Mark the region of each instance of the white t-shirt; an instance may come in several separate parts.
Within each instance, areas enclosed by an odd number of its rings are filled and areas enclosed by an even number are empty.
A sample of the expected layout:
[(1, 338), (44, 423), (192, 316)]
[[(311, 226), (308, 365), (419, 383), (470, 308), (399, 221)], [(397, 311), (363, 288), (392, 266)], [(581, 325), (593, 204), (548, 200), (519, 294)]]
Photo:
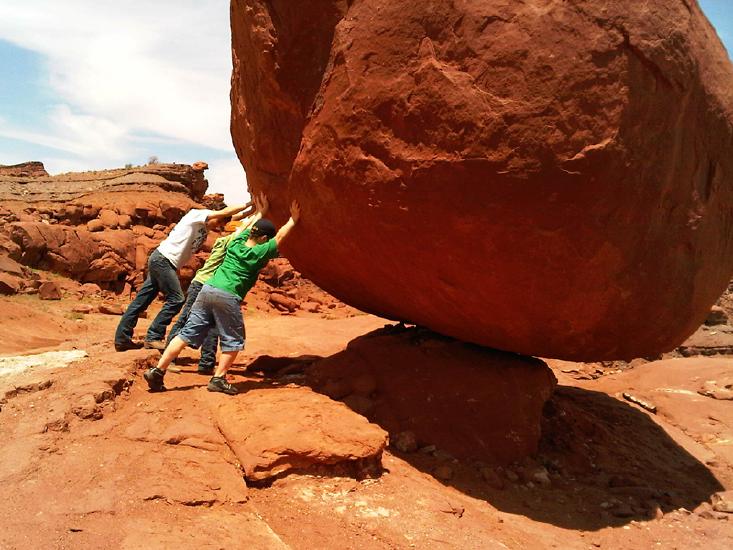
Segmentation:
[(205, 241), (207, 236), (207, 229), (205, 224), (208, 217), (214, 211), (206, 209), (193, 209), (186, 214), (174, 227), (166, 239), (162, 241), (158, 247), (158, 251), (172, 263), (177, 268), (187, 262), (195, 252), (199, 250)]

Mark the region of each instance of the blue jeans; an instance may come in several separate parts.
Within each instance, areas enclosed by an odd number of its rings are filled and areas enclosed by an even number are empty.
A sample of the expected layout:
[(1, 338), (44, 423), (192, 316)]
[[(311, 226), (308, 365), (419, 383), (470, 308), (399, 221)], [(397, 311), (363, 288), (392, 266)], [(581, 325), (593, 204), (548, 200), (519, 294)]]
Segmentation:
[(132, 303), (128, 306), (119, 323), (115, 335), (115, 344), (125, 344), (131, 340), (135, 326), (141, 313), (146, 310), (155, 299), (160, 291), (166, 299), (164, 305), (147, 330), (146, 341), (159, 341), (165, 338), (166, 329), (174, 317), (181, 309), (185, 300), (176, 269), (171, 262), (156, 249), (149, 257), (147, 277)]
[(188, 320), (178, 336), (186, 342), (190, 347), (197, 348), (201, 346), (209, 329), (215, 326), (218, 330), (222, 352), (231, 352), (243, 350), (245, 344), (243, 319), (240, 306), (242, 301), (238, 296), (206, 284), (202, 288), (189, 316)]
[[(187, 292), (187, 299), (176, 322), (171, 329), (169, 335), (167, 344), (182, 330), (189, 318), (191, 311), (204, 284), (196, 281), (192, 281)], [(219, 335), (216, 326), (210, 328), (201, 348), (201, 355), (199, 363), (199, 370), (209, 370), (215, 367)]]

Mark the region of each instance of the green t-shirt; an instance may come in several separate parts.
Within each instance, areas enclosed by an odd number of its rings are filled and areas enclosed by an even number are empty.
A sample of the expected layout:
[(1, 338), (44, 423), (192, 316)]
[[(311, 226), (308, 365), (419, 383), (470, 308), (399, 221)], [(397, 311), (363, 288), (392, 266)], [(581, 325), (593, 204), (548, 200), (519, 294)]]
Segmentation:
[(213, 246), (209, 257), (205, 263), (197, 272), (193, 280), (202, 284), (206, 283), (213, 275), (222, 262), (228, 245), (235, 235), (231, 234), (226, 236), (221, 237), (216, 240)]
[(226, 249), (224, 260), (214, 274), (207, 282), (207, 284), (236, 295), (243, 299), (246, 294), (256, 282), (259, 272), (267, 263), (271, 259), (278, 255), (277, 242), (273, 237), (265, 243), (250, 247), (246, 245), (251, 230), (247, 229), (234, 238)]

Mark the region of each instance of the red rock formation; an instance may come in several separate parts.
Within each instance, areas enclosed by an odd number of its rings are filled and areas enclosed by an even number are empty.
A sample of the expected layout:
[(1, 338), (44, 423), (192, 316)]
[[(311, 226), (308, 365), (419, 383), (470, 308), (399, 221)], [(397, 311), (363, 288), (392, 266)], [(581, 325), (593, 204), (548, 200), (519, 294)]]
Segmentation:
[(349, 406), (389, 431), (391, 438), (405, 431), (411, 432), (421, 446), (434, 445), (456, 457), (508, 463), (536, 452), (540, 436), (540, 422), (544, 404), (551, 396), (556, 383), (555, 377), (545, 363), (537, 359), (481, 348), (436, 335), (425, 330), (388, 327), (353, 340), (344, 351), (315, 363), (307, 372), (311, 384), (319, 391), (335, 399), (341, 399)]
[[(0, 167), (0, 258), (11, 258), (26, 265), (67, 275), (80, 281), (98, 283), (105, 288), (120, 291), (126, 283), (140, 283), (149, 254), (165, 236), (165, 231), (203, 198), (208, 184), (203, 174), (205, 164), (197, 169), (182, 164), (156, 164), (135, 168), (64, 174), (55, 176), (26, 169), (13, 175)], [(23, 284), (5, 285), (5, 292), (23, 289)], [(199, 257), (190, 263), (193, 268), (202, 264)]]
[(301, 201), (304, 221), (284, 248), (295, 267), (328, 291), (361, 309), (421, 324), (462, 339), (517, 352), (580, 360), (598, 360), (652, 355), (673, 348), (698, 327), (733, 272), (730, 204), (733, 199), (733, 69), (716, 34), (694, 1), (661, 0), (652, 7), (640, 2), (470, 0), (410, 2), (402, 0), (320, 0), (304, 5), (283, 0), (235, 0), (231, 3), (233, 40), (232, 135), (253, 192), (267, 192), (277, 221), (283, 221), (290, 199)]
[(16, 177), (20, 177), (24, 178), (29, 177), (33, 178), (50, 176), (48, 175), (42, 162), (34, 161), (13, 165), (0, 165), (0, 176)]
[(295, 472), (337, 473), (362, 477), (366, 474), (380, 474), (382, 469), (381, 460), (383, 451), (387, 443), (387, 433), (361, 416), (355, 414), (346, 407), (308, 389), (295, 387), (282, 389), (276, 397), (270, 390), (251, 390), (239, 399), (225, 401), (217, 408), (216, 421), (219, 429), (237, 458), (248, 481), (262, 481)]

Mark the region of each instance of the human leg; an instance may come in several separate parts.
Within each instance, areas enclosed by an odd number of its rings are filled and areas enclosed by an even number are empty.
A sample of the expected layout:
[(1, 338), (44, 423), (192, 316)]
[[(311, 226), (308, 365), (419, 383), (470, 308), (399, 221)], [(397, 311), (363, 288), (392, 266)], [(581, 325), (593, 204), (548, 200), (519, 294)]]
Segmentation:
[(156, 270), (151, 272), (157, 283), (160, 290), (165, 295), (165, 302), (162, 308), (151, 324), (147, 332), (146, 341), (151, 342), (162, 341), (165, 337), (166, 330), (172, 319), (181, 309), (185, 301), (185, 297), (182, 290), (176, 269), (164, 256), (156, 252), (156, 257), (151, 259), (151, 266)]
[(116, 330), (115, 337), (115, 346), (120, 351), (130, 343), (133, 335), (134, 329), (138, 321), (140, 314), (148, 308), (157, 295), (159, 290), (155, 279), (151, 275), (151, 262), (149, 258), (148, 267), (148, 274), (143, 284), (139, 290), (135, 298), (130, 304), (122, 316)]
[(204, 284), (196, 281), (192, 281), (188, 288), (186, 299), (186, 301), (176, 321), (171, 329), (167, 340), (166, 345), (170, 344), (173, 339), (184, 327), (189, 317), (192, 308)]
[(214, 376), (220, 378), (225, 377), (228, 371), (233, 364), (239, 352), (240, 351), (230, 351), (228, 352), (222, 351), (220, 358), (219, 363), (216, 369)]
[(237, 389), (226, 381), (226, 374), (236, 358), (240, 350), (244, 348), (244, 326), (238, 297), (219, 290), (212, 312), (219, 333), (221, 346), (220, 359), (215, 374), (211, 379), (207, 387), (209, 391), (223, 392), (232, 395), (238, 393)]
[(198, 366), (198, 373), (203, 374), (212, 374), (216, 363), (216, 355), (219, 342), (219, 335), (218, 330), (215, 326), (210, 329), (201, 349), (201, 355)]
[(207, 335), (208, 329), (213, 322), (213, 317), (210, 310), (210, 305), (204, 292), (196, 301), (185, 325), (178, 335), (174, 337), (164, 351), (156, 367), (147, 370), (144, 375), (151, 391), (165, 391), (164, 377), (168, 367), (187, 345), (195, 348), (199, 348)]
[(177, 335), (168, 345), (162, 354), (156, 367), (158, 369), (164, 372), (166, 371), (168, 367), (188, 345), (187, 341)]

